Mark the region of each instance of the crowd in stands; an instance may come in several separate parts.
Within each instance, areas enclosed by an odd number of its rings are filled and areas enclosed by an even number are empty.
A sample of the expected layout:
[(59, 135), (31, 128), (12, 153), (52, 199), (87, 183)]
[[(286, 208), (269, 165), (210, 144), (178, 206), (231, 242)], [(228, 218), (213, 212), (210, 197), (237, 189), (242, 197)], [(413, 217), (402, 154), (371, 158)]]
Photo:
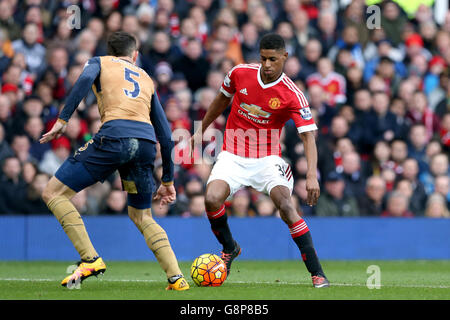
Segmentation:
[[(223, 81), (225, 74), (238, 63), (259, 63), (258, 40), (267, 32), (276, 32), (285, 39), (289, 56), (284, 71), (307, 96), (317, 125), (318, 175), (322, 190), (317, 206), (306, 206), (306, 161), (303, 146), (293, 123), (287, 122), (282, 134), (282, 153), (293, 169), (295, 181), (292, 199), (303, 216), (449, 217), (450, 199), (449, 151), (450, 145), (450, 10), (439, 24), (427, 2), (406, 10), (393, 1), (373, 1), (380, 9), (380, 25), (374, 28), (368, 28), (365, 0), (309, 0), (61, 0), (0, 0), (0, 214), (51, 214), (39, 196), (49, 179), (68, 156), (91, 139), (101, 126), (95, 95), (89, 93), (70, 120), (65, 135), (47, 144), (39, 144), (39, 138), (52, 127), (71, 89), (89, 58), (106, 54), (106, 38), (114, 31), (123, 30), (134, 34), (138, 40), (140, 53), (137, 63), (154, 79), (160, 99), (173, 130), (181, 128), (193, 133), (195, 121), (201, 120)], [(153, 205), (153, 214), (158, 217), (168, 216), (199, 217), (205, 215), (203, 195), (212, 164), (205, 162), (194, 164), (177, 164), (175, 168), (176, 203), (170, 206)], [(77, 194), (72, 200), (81, 214), (127, 214), (127, 204), (119, 176), (115, 174), (102, 184), (98, 183)], [(237, 192), (226, 205), (229, 216), (276, 216), (278, 212), (269, 198), (248, 187)], [(227, 116), (226, 112), (213, 123), (214, 128), (223, 131)], [(161, 174), (161, 161), (158, 157), (154, 176), (158, 183)]]

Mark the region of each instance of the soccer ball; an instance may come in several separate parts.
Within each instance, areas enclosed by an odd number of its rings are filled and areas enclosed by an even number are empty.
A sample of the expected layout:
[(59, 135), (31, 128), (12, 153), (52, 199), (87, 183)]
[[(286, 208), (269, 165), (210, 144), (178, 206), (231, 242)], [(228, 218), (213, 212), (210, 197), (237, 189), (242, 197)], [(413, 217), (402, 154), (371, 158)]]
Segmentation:
[(222, 285), (226, 279), (227, 275), (226, 265), (220, 257), (214, 254), (202, 254), (194, 260), (191, 266), (191, 277), (196, 285), (199, 286), (206, 287), (210, 286), (217, 287)]

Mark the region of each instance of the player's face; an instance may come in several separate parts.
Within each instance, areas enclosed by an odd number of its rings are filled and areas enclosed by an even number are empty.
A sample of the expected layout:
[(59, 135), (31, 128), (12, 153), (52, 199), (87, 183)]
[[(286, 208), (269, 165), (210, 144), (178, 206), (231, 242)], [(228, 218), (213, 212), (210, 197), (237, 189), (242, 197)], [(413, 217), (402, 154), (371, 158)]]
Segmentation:
[(264, 82), (271, 82), (277, 79), (282, 73), (285, 61), (287, 60), (288, 54), (285, 50), (265, 49), (261, 49), (260, 52), (261, 66), (262, 64), (261, 73), (261, 77)]

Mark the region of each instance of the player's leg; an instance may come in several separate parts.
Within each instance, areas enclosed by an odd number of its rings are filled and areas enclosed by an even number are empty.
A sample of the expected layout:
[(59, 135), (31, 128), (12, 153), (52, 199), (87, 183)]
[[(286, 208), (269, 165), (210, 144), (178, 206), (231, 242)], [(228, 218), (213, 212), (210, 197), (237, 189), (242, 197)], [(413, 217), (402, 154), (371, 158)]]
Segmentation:
[(293, 240), (299, 248), (303, 260), (307, 269), (311, 273), (314, 287), (322, 287), (329, 286), (329, 282), (326, 278), (313, 244), (311, 234), (306, 223), (298, 214), (291, 201), (291, 192), (288, 187), (281, 185), (273, 187), (270, 191), (270, 196), (279, 212), (282, 219), (288, 226)]
[(165, 230), (153, 219), (151, 212), (151, 206), (152, 194), (154, 189), (153, 172), (153, 163), (156, 153), (156, 149), (155, 144), (147, 140), (135, 139), (131, 138), (122, 140), (126, 150), (134, 150), (135, 157), (128, 163), (120, 167), (119, 171), (122, 181), (123, 188), (128, 194), (128, 213), (130, 218), (134, 223), (142, 234), (148, 246), (152, 251), (166, 275), (169, 282), (168, 290), (177, 290), (177, 291), (189, 289), (189, 286), (181, 271)]
[(91, 242), (80, 214), (70, 200), (76, 193), (76, 192), (64, 184), (54, 176), (49, 181), (43, 192), (42, 197), (50, 210), (58, 220), (83, 261), (90, 261), (98, 256), (98, 255)]
[(166, 274), (169, 284), (167, 289), (182, 290), (189, 289), (189, 286), (182, 273), (179, 267), (177, 259), (173, 251), (167, 235), (164, 229), (153, 219), (150, 208), (151, 202), (151, 194), (128, 194), (128, 213), (131, 220), (132, 220), (143, 236), (148, 246), (155, 256), (161, 267)]
[(90, 185), (96, 182), (81, 163), (69, 158), (49, 181), (42, 194), (42, 198), (50, 210), (60, 223), (63, 229), (79, 254), (81, 261), (75, 271), (60, 283), (65, 286), (81, 281), (90, 276), (100, 274), (106, 270), (106, 266), (103, 261), (98, 255), (90, 239), (80, 214), (70, 200), (78, 192)]
[(223, 180), (217, 179), (207, 183), (205, 195), (205, 207), (209, 222), (210, 222), (211, 228), (218, 241), (222, 244), (223, 248), (221, 257), (227, 266), (227, 274), (230, 273), (232, 261), (241, 253), (241, 249), (238, 243), (234, 240), (228, 224), (228, 220), (224, 203), (227, 198), (230, 194), (230, 188), (228, 183)]

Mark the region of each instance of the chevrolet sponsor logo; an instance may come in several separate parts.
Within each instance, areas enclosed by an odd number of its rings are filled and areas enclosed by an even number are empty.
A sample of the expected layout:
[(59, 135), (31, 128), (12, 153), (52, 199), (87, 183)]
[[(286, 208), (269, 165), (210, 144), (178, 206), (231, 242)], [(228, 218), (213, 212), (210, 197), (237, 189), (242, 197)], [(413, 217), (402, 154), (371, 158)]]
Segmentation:
[(260, 118), (258, 117), (269, 118), (270, 116), (272, 114), (266, 111), (262, 110), (262, 108), (256, 105), (249, 105), (245, 103), (241, 103), (239, 107), (243, 109), (249, 114), (247, 115), (255, 117)]

